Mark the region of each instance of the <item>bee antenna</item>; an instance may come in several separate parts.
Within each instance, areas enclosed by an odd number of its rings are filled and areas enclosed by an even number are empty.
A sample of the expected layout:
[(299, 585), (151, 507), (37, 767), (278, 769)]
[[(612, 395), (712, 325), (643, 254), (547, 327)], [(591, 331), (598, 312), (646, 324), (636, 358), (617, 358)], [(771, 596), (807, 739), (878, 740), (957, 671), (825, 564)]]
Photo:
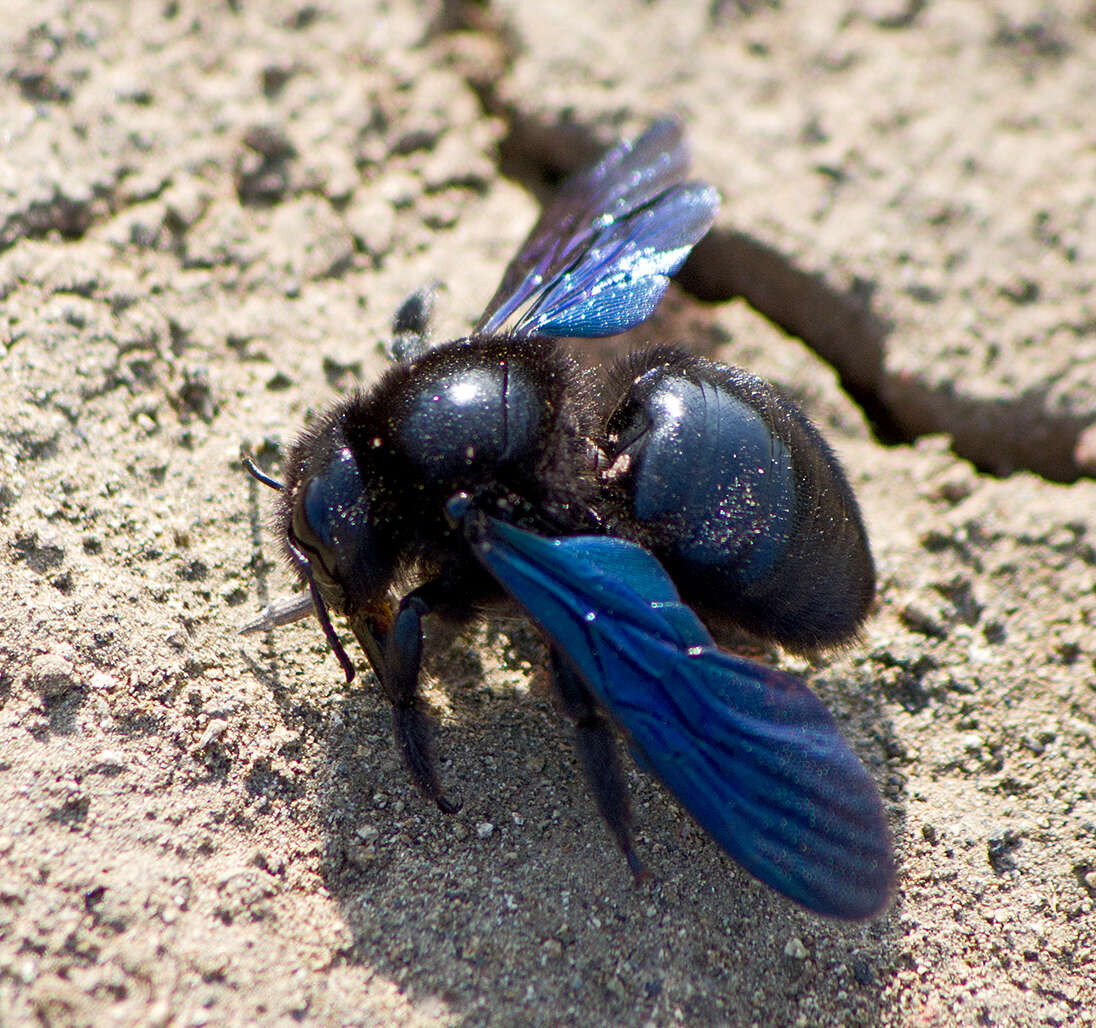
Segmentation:
[(262, 484), (277, 491), (281, 491), (285, 488), (282, 483), (267, 474), (261, 470), (250, 456), (244, 455), (242, 458), (242, 462), (246, 470), (251, 476)]

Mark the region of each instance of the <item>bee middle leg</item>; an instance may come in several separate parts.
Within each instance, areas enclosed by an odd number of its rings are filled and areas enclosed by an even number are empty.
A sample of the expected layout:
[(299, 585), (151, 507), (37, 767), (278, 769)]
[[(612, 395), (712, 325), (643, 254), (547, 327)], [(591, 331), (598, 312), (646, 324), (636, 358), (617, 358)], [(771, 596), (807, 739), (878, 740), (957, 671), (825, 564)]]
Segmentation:
[(555, 647), (550, 647), (550, 670), (555, 689), (566, 714), (575, 726), (576, 744), (587, 782), (599, 810), (637, 881), (647, 879), (648, 873), (635, 850), (632, 829), (632, 818), (627, 786), (620, 761), (615, 733), (610, 723), (598, 708), (587, 687)]

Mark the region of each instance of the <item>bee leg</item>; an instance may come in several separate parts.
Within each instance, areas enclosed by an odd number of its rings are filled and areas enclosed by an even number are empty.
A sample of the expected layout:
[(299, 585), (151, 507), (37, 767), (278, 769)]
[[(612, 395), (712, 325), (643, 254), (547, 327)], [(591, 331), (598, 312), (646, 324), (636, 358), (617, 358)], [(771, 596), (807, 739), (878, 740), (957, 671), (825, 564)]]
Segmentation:
[(429, 350), (429, 335), (435, 295), (442, 283), (432, 280), (408, 296), (399, 307), (392, 319), (393, 338), (385, 346), (390, 359), (397, 362), (414, 360), (423, 355)]
[(632, 830), (632, 819), (627, 787), (619, 758), (615, 733), (610, 723), (599, 710), (585, 684), (556, 649), (550, 647), (550, 664), (552, 679), (564, 711), (575, 726), (577, 748), (588, 785), (599, 809), (637, 882), (648, 878), (649, 874), (635, 851)]
[(423, 642), (421, 620), (434, 609), (429, 600), (429, 584), (415, 590), (403, 598), (390, 627), (384, 632), (372, 626), (355, 625), (355, 632), (367, 653), (385, 693), (393, 707), (393, 729), (397, 747), (416, 787), (444, 813), (456, 813), (462, 805), (444, 797), (438, 777), (431, 743), (432, 721), (425, 709), (418, 691)]

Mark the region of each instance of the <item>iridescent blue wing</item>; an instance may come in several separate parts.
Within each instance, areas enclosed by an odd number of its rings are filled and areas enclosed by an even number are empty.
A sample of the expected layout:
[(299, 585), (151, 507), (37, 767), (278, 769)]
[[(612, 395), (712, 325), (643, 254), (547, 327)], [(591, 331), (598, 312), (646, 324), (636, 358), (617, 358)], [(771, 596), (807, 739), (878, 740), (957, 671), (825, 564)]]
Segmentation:
[(868, 773), (844, 741), (828, 711), (798, 678), (736, 657), (718, 648), (691, 609), (681, 603), (672, 580), (648, 550), (611, 537), (544, 538), (473, 511), (464, 514), (464, 531), (478, 557), (562, 653), (622, 731), (639, 763), (666, 785), (701, 826), (749, 873), (802, 905), (824, 915), (858, 920), (878, 912), (888, 903), (894, 872), (890, 839), (879, 795)]
[(715, 190), (701, 183), (683, 182), (690, 158), (677, 121), (658, 121), (633, 143), (619, 143), (592, 167), (568, 180), (542, 215), (511, 264), (476, 328), (479, 334), (494, 335), (507, 331), (516, 336), (592, 337), (614, 335), (643, 322), (652, 314), (673, 275), (714, 220), (720, 201)]

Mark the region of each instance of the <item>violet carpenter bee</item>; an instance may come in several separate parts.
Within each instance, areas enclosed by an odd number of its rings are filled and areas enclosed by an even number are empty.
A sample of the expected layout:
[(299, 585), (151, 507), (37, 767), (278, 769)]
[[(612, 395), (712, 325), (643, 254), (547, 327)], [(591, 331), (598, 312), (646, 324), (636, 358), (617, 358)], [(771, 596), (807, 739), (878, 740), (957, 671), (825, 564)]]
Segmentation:
[(345, 616), (393, 707), (395, 739), (417, 788), (446, 812), (457, 809), (444, 795), (431, 750), (432, 725), (417, 692), (426, 615), (465, 622), (501, 604), (517, 605), (544, 633), (555, 692), (575, 728), (577, 748), (593, 797), (634, 874), (643, 876), (615, 734), (730, 856), (769, 886), (820, 914), (853, 919), (872, 916), (887, 904), (895, 871), (885, 816), (876, 787), (822, 704), (799, 679), (719, 649), (709, 631), (737, 625), (794, 650), (809, 651), (852, 638), (865, 616), (874, 592), (874, 566), (855, 499), (835, 456), (805, 416), (768, 384), (746, 373), (665, 346), (627, 356), (598, 380), (575, 366), (556, 339), (617, 335), (650, 317), (673, 275), (716, 217), (719, 200), (711, 186), (685, 180), (689, 156), (678, 124), (663, 120), (566, 182), (535, 225), (470, 337), (436, 345), (404, 330), (395, 364), (373, 388), (344, 397), (305, 431), (286, 454), (283, 485), (247, 463), (254, 476), (279, 491), (276, 519), (281, 546), (307, 592), (248, 626), (253, 631), (314, 612), (349, 681), (355, 671), (331, 624), (331, 612)]

